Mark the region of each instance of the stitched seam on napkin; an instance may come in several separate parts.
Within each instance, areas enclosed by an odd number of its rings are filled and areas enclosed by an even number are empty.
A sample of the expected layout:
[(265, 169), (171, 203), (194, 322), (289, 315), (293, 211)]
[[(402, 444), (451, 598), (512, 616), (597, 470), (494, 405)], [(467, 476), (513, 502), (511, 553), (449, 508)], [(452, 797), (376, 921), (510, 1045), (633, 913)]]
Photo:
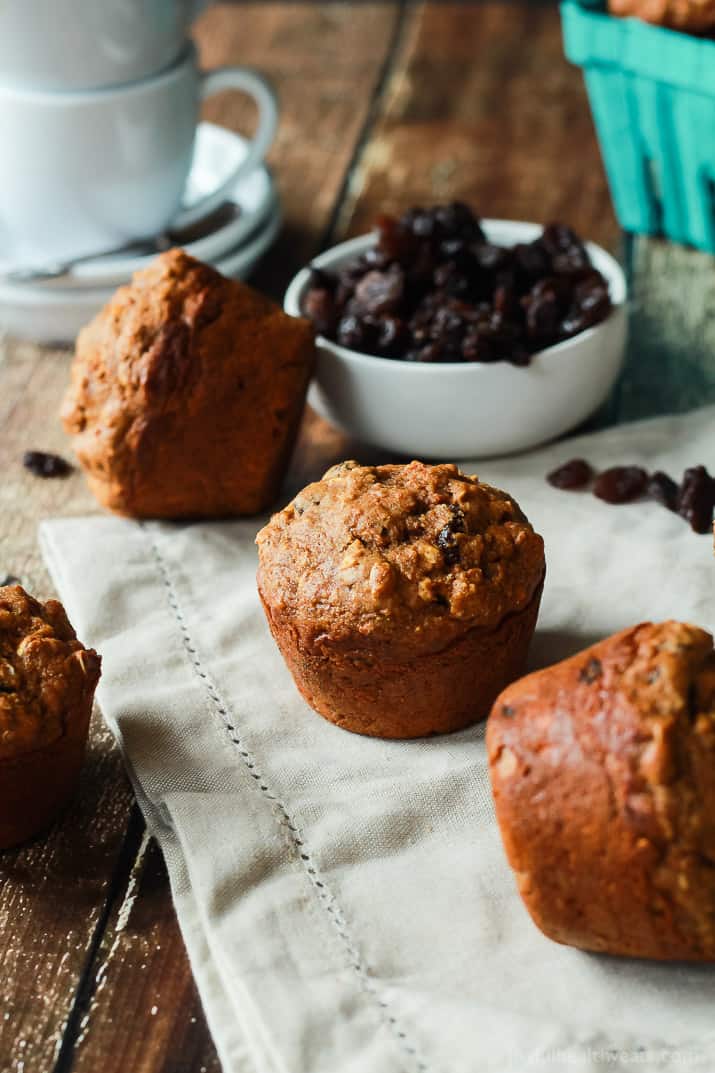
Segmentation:
[(315, 866), (302, 835), (283, 802), (272, 793), (251, 754), (245, 748), (225, 701), (204, 667), (180, 606), (168, 564), (162, 555), (155, 538), (143, 523), (139, 524), (147, 536), (167, 597), (168, 603), (178, 626), (183, 646), (193, 670), (201, 681), (232, 742), (236, 747), (243, 762), (261, 794), (275, 805), (284, 826), (290, 833), (290, 838), (301, 864), (317, 894), (318, 902), (327, 913), (343, 944), (350, 966), (356, 974), (363, 989), (375, 1002), (379, 1009), (380, 1018), (386, 1025), (399, 1046), (414, 1062), (414, 1068), (420, 1073), (427, 1073), (428, 1067), (418, 1056), (416, 1047), (408, 1041), (407, 1035), (390, 1009), (389, 1005), (381, 996), (348, 932), (347, 924), (341, 908)]

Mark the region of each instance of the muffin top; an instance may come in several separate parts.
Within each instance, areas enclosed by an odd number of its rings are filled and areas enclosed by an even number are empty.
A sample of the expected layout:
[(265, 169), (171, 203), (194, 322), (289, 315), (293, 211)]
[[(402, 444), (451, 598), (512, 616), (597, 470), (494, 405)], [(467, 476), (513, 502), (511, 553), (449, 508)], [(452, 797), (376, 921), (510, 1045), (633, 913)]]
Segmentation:
[(515, 502), (505, 493), (462, 473), (452, 464), (429, 465), (415, 461), (405, 465), (362, 466), (352, 460), (330, 468), (320, 481), (309, 485), (259, 533), (259, 588), (274, 617), (290, 620), (304, 642), (314, 643), (323, 635), (354, 648), (384, 639), (406, 649), (438, 650), (472, 627), (495, 628), (506, 615), (525, 609), (542, 580), (545, 568), (543, 539), (536, 534)]
[(0, 760), (46, 746), (63, 737), (68, 712), (82, 704), (88, 692), (94, 689), (100, 673), (100, 658), (95, 651), (85, 649), (77, 639), (61, 604), (53, 599), (43, 604), (31, 597), (19, 586), (0, 587)]
[[(237, 327), (264, 322), (276, 316), (288, 320), (275, 303), (246, 286), (229, 279), (179, 249), (171, 249), (133, 276), (131, 283), (119, 288), (104, 309), (78, 334), (71, 384), (61, 414), (69, 434), (82, 434), (88, 417), (100, 417), (120, 436), (140, 412), (143, 423), (153, 416), (161, 420), (174, 410), (183, 411), (186, 396), (196, 392), (201, 380), (219, 375), (235, 355)], [(223, 325), (230, 320), (231, 338), (224, 338)]]
[(108, 453), (141, 453), (150, 426), (166, 427), (173, 417), (186, 422), (207, 411), (218, 424), (222, 417), (220, 402), (245, 395), (248, 406), (257, 405), (248, 388), (248, 380), (263, 382), (256, 374), (256, 361), (267, 367), (266, 375), (274, 375), (279, 390), (286, 379), (302, 385), (312, 361), (314, 332), (308, 320), (288, 316), (275, 302), (243, 283), (228, 278), (179, 249), (173, 249), (156, 258), (148, 267), (135, 273), (130, 283), (119, 288), (106, 306), (79, 332), (71, 376), (61, 415), (67, 433), (78, 437), (77, 450), (85, 465)]

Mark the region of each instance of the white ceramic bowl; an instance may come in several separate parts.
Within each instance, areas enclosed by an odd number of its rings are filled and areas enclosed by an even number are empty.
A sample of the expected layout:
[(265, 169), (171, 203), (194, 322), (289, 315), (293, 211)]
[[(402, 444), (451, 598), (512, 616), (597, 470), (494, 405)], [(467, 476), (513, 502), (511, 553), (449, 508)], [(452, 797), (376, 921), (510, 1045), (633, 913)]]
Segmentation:
[[(521, 451), (554, 438), (579, 424), (604, 402), (622, 367), (626, 339), (625, 276), (617, 261), (599, 246), (589, 243), (587, 247), (594, 265), (609, 282), (613, 310), (604, 321), (574, 337), (535, 354), (528, 368), (502, 362), (491, 364), (470, 363), (417, 364), (364, 355), (318, 336), (317, 370), (308, 401), (319, 414), (351, 436), (402, 454), (431, 459), (469, 459)], [(541, 225), (516, 221), (486, 220), (481, 222), (489, 241), (504, 245), (533, 241), (542, 231)], [(373, 245), (376, 237), (371, 233), (337, 245), (314, 259), (312, 265), (331, 271)], [(310, 276), (309, 267), (298, 273), (286, 291), (284, 306), (287, 313), (298, 316)]]

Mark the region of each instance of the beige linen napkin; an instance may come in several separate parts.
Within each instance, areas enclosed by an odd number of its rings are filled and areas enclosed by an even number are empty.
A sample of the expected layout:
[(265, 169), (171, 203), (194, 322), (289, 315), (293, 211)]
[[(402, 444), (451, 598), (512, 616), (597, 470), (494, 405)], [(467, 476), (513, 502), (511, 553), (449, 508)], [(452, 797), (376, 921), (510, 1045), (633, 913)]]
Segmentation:
[[(518, 1073), (522, 1072), (715, 1069), (715, 966), (661, 965), (596, 956), (556, 945), (537, 932), (519, 901), (494, 823), (481, 728), (419, 742), (386, 742), (349, 735), (315, 716), (299, 697), (268, 633), (254, 588), (256, 520), (217, 524), (138, 524), (106, 517), (52, 521), (41, 527), (42, 546), (55, 583), (82, 640), (99, 648), (105, 660), (99, 702), (120, 743), (144, 813), (166, 856), (176, 908), (210, 1025), (226, 1073)], [(715, 408), (685, 416), (651, 421), (563, 443), (527, 456), (466, 467), (514, 494), (547, 541), (547, 581), (532, 661), (543, 665), (639, 619), (675, 617), (715, 626), (715, 565), (710, 537), (694, 535), (683, 521), (652, 502), (611, 508), (590, 495), (554, 491), (543, 479), (550, 467), (579, 454), (600, 466), (635, 461), (679, 476), (686, 465), (715, 462)]]

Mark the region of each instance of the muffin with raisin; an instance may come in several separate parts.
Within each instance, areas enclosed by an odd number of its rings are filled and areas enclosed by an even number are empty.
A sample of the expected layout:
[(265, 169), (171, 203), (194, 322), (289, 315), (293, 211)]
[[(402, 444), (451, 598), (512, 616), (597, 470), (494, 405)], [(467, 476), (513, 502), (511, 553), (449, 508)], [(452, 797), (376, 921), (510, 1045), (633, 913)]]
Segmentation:
[(623, 17), (635, 17), (654, 24), (696, 35), (711, 33), (715, 27), (715, 0), (608, 0), (608, 8), (611, 14)]
[(640, 624), (611, 637), (558, 664), (525, 677), (504, 691), (495, 704), (487, 726), (488, 754), (497, 815), (508, 859), (516, 875), (519, 891), (535, 923), (551, 939), (591, 951), (662, 960), (715, 961), (715, 654), (711, 635), (693, 625), (672, 621)]
[(19, 586), (0, 587), (0, 849), (27, 840), (51, 823), (74, 791), (83, 760), (94, 693), (100, 674), (100, 656), (80, 644), (61, 604), (53, 599), (42, 605)]
[(69, 387), (61, 415), (93, 494), (111, 511), (140, 518), (218, 517), (259, 513), (274, 500), (287, 466), (301, 417), (314, 356), (314, 333), (309, 321), (289, 316), (271, 299), (174, 248), (159, 257), (132, 278), (79, 334)]
[(321, 480), (308, 486), (258, 534), (259, 558), (258, 589), (272, 633), (302, 695), (317, 712), (343, 728), (378, 737), (409, 738), (456, 730), (484, 717), (499, 690), (522, 672), (536, 621), (545, 572), (544, 544), (509, 495), (464, 474), (451, 464), (362, 465), (347, 461), (328, 470)]

